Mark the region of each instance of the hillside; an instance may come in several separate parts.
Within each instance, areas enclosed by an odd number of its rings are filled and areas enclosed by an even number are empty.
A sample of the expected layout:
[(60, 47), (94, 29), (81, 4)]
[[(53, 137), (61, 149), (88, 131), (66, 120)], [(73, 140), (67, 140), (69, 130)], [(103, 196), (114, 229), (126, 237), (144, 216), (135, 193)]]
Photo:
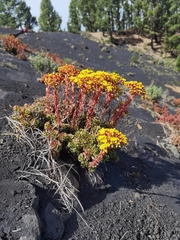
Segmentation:
[[(141, 103), (138, 99), (132, 103), (129, 109), (129, 114), (118, 123), (118, 129), (128, 136), (129, 144), (126, 150), (122, 151), (118, 150), (120, 160), (116, 163), (109, 161), (100, 165), (94, 175), (89, 175), (83, 170), (77, 167), (78, 174), (72, 175), (74, 185), (79, 189), (78, 197), (85, 211), (84, 215), (78, 207), (83, 219), (75, 212), (68, 215), (64, 213), (62, 206), (58, 201), (59, 196), (47, 188), (47, 183), (41, 184), (36, 177), (24, 173), (20, 175), (20, 171), (26, 170), (28, 159), (32, 151), (31, 146), (21, 143), (14, 135), (5, 117), (11, 115), (13, 105), (22, 105), (26, 103), (31, 103), (37, 98), (45, 95), (45, 86), (37, 80), (41, 77), (34, 70), (29, 60), (22, 61), (4, 51), (1, 42), (0, 47), (0, 157), (0, 239), (4, 240), (29, 239), (68, 239), (109, 240), (122, 239), (143, 240), (156, 239), (167, 240), (171, 239), (178, 240), (180, 235), (180, 198), (179, 194), (180, 186), (180, 156), (176, 148), (170, 144), (164, 126), (158, 123), (150, 111), (142, 107)], [(31, 33), (18, 38), (33, 49), (47, 51), (55, 53), (62, 59), (70, 59), (73, 64), (81, 69), (88, 68), (113, 72), (117, 72), (128, 80), (134, 80), (141, 81), (146, 87), (153, 83), (169, 93), (164, 98), (167, 103), (174, 97), (179, 98), (180, 74), (165, 67), (163, 63), (158, 64), (150, 57), (141, 53), (128, 51), (128, 46), (124, 44), (117, 46), (107, 46), (89, 39), (78, 34), (73, 34), (65, 32), (53, 33)], [(17, 31), (12, 29), (0, 29), (1, 33), (11, 34)], [(172, 105), (170, 110), (174, 111)], [(66, 161), (66, 155), (63, 160)]]

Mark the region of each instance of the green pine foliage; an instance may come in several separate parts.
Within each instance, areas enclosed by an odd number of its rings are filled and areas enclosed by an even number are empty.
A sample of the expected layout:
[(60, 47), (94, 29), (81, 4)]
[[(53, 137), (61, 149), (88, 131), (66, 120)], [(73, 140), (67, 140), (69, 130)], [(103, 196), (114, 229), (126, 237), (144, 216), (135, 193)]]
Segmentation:
[(40, 15), (38, 19), (39, 27), (39, 31), (46, 32), (55, 32), (60, 31), (60, 28), (62, 20), (60, 16), (58, 14), (54, 9), (50, 0), (42, 0), (40, 6)]
[(164, 53), (170, 53), (176, 58), (179, 54), (178, 45), (180, 45), (180, 7), (179, 0), (140, 0), (71, 0), (69, 8), (69, 14), (70, 16), (68, 24), (68, 30), (72, 32), (77, 32), (82, 28), (87, 31), (94, 32), (100, 31), (104, 34), (109, 32), (111, 43), (114, 40), (112, 34), (115, 30), (119, 35), (128, 30), (133, 31), (139, 35), (148, 34), (150, 37), (150, 45), (153, 50), (155, 46), (163, 44)]
[(176, 60), (176, 67), (179, 72), (180, 72), (180, 56), (179, 54)]
[(70, 2), (69, 9), (69, 20), (67, 25), (69, 33), (70, 32), (76, 33), (79, 32), (81, 29), (81, 25), (79, 20), (77, 4), (78, 1), (77, 0), (73, 0)]
[(97, 29), (95, 25), (97, 14), (96, 15), (97, 5), (97, 0), (78, 0), (77, 3), (78, 10), (80, 19), (80, 23), (85, 27), (86, 31), (95, 32), (97, 31)]
[(19, 24), (23, 23), (27, 29), (33, 29), (36, 25), (37, 27), (37, 22), (36, 17), (33, 17), (30, 10), (31, 10), (31, 8), (27, 6), (25, 1), (21, 0), (0, 0), (0, 26), (4, 27), (5, 26), (12, 27), (10, 28), (15, 28), (20, 25)]

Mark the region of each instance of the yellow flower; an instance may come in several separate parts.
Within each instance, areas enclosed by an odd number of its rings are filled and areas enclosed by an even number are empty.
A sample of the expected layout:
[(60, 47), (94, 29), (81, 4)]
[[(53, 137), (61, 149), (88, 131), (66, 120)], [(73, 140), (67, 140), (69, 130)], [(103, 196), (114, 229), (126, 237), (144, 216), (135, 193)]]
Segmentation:
[(105, 92), (120, 93), (122, 92), (122, 90), (119, 86), (120, 83), (124, 85), (125, 79), (121, 78), (118, 74), (105, 72), (103, 71), (97, 71), (95, 72), (91, 70), (87, 69), (84, 70), (82, 70), (78, 75), (74, 77), (74, 76), (70, 78), (71, 81), (77, 84), (79, 88), (83, 88), (86, 92), (92, 91), (96, 89), (101, 89)]
[(97, 140), (98, 140), (100, 150), (106, 153), (109, 148), (116, 148), (121, 146), (122, 145), (126, 145), (128, 144), (127, 139), (127, 137), (116, 129), (114, 128), (111, 129), (107, 128), (101, 128), (98, 132)]
[(140, 95), (145, 96), (146, 93), (144, 85), (143, 86), (142, 82), (132, 81), (128, 81), (130, 82), (126, 82), (125, 81), (124, 86), (130, 89), (130, 93), (133, 95)]

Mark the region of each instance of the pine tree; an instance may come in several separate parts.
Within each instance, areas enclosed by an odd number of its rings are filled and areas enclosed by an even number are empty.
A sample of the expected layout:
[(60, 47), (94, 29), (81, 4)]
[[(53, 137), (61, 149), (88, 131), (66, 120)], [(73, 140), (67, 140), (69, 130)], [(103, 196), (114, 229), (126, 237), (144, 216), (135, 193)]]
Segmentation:
[(180, 42), (180, 6), (179, 4), (180, 2), (176, 0), (170, 0), (169, 2), (170, 4), (168, 14), (169, 12), (167, 20), (165, 24), (166, 43), (166, 51), (170, 51), (172, 55), (174, 51), (174, 49), (176, 53)]
[(95, 25), (97, 15), (96, 13), (97, 7), (97, 3), (96, 5), (97, 0), (78, 0), (77, 6), (78, 8), (81, 19), (81, 23), (86, 29), (86, 31), (95, 32), (97, 31), (97, 29)]
[(122, 18), (123, 25), (123, 29), (128, 30), (126, 29), (131, 28), (132, 24), (132, 16), (131, 5), (128, 0), (127, 0), (123, 2), (123, 11), (124, 9), (123, 14), (123, 20)]
[(28, 29), (33, 29), (37, 24), (36, 17), (33, 17), (30, 11), (30, 7), (27, 6), (24, 0), (0, 0), (0, 26), (8, 26), (12, 28), (15, 28), (20, 25), (19, 24), (23, 23)]
[(110, 29), (107, 23), (108, 23), (108, 15), (106, 13), (105, 5), (103, 0), (98, 0), (97, 3), (97, 17), (95, 22), (95, 26), (98, 30), (102, 31), (102, 32), (104, 36), (105, 31), (111, 30)]
[(169, 8), (169, 0), (150, 0), (152, 1), (147, 0), (143, 0), (142, 4), (143, 8), (143, 16), (144, 28), (151, 36), (151, 46), (152, 50), (154, 48), (153, 43), (153, 39), (158, 45), (160, 42), (160, 38), (159, 40), (158, 36), (160, 32), (162, 36), (164, 33), (164, 28), (169, 16), (168, 10)]
[(98, 29), (104, 33), (106, 31), (110, 33), (111, 36), (111, 32), (114, 30), (114, 26), (113, 9), (113, 0), (98, 0), (97, 3), (97, 16), (96, 20), (95, 25), (97, 28)]
[(78, 10), (77, 5), (78, 1), (76, 0), (71, 0), (69, 7), (69, 20), (67, 26), (68, 24), (68, 31), (71, 32), (77, 33), (78, 32), (81, 30), (81, 26), (78, 14)]
[(123, 0), (114, 0), (113, 3), (113, 8), (114, 24), (114, 28), (118, 30), (117, 31), (121, 30), (122, 28), (121, 20), (122, 8), (122, 4)]
[(142, 1), (140, 0), (135, 0), (133, 3), (133, 14), (132, 18), (134, 30), (135, 29), (139, 32), (137, 33), (141, 33), (143, 31), (144, 27), (143, 18), (143, 14), (142, 10), (143, 8)]
[(33, 29), (36, 25), (37, 27), (37, 22), (36, 17), (33, 17), (30, 12), (31, 8), (26, 5), (25, 1), (20, 1), (18, 5), (16, 6), (15, 13), (19, 22), (22, 23), (24, 23), (24, 26), (29, 29)]
[(62, 20), (58, 13), (55, 11), (51, 3), (51, 0), (42, 0), (40, 6), (40, 15), (38, 19), (39, 24), (40, 28), (39, 30), (43, 32), (55, 32), (60, 30), (60, 27)]
[(16, 28), (17, 23), (15, 18), (12, 14), (12, 11), (13, 9), (11, 1), (5, 0), (0, 0), (0, 26), (2, 27), (7, 26), (12, 28)]

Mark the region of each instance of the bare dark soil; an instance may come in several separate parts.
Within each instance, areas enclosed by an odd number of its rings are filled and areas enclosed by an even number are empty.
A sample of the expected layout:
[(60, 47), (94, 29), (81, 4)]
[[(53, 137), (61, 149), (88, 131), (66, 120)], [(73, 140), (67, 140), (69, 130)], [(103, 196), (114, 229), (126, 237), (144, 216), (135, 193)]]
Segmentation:
[[(31, 150), (30, 146), (20, 143), (14, 135), (5, 117), (11, 115), (13, 105), (22, 105), (26, 103), (32, 103), (37, 97), (44, 96), (45, 86), (37, 81), (38, 76), (29, 61), (22, 61), (4, 51), (0, 45), (0, 239), (5, 240), (43, 239), (100, 240), (115, 240), (119, 239), (128, 240), (180, 240), (180, 158), (177, 150), (166, 141), (167, 137), (164, 132), (162, 125), (158, 124), (148, 111), (140, 107), (139, 100), (134, 101), (129, 110), (129, 115), (118, 123), (117, 128), (127, 135), (129, 139), (129, 146), (125, 151), (117, 150), (120, 160), (116, 163), (109, 161), (100, 165), (96, 173), (97, 178), (94, 186), (87, 173), (81, 169), (78, 169), (79, 191), (78, 195), (86, 213), (81, 213), (88, 225), (74, 212), (67, 219), (61, 219), (61, 207), (57, 200), (58, 197), (48, 190), (46, 185), (40, 185), (36, 178), (32, 180), (27, 177), (19, 179), (18, 171), (26, 168)], [(19, 37), (33, 49), (53, 52), (62, 58), (71, 58), (75, 64), (82, 68), (87, 67), (95, 70), (116, 71), (125, 76), (127, 80), (135, 80), (143, 82), (146, 86), (151, 84), (153, 79), (155, 85), (161, 86), (165, 90), (165, 83), (172, 85), (180, 83), (180, 74), (173, 71), (165, 69), (163, 65), (157, 66), (149, 61), (146, 56), (140, 55), (141, 62), (135, 66), (130, 66), (131, 53), (127, 50), (125, 45), (108, 47), (108, 51), (102, 51), (102, 46), (79, 35), (63, 32), (59, 33), (30, 33)], [(1, 33), (15, 34), (16, 30), (7, 29), (0, 29)], [(179, 97), (179, 93), (169, 90), (169, 96)]]

